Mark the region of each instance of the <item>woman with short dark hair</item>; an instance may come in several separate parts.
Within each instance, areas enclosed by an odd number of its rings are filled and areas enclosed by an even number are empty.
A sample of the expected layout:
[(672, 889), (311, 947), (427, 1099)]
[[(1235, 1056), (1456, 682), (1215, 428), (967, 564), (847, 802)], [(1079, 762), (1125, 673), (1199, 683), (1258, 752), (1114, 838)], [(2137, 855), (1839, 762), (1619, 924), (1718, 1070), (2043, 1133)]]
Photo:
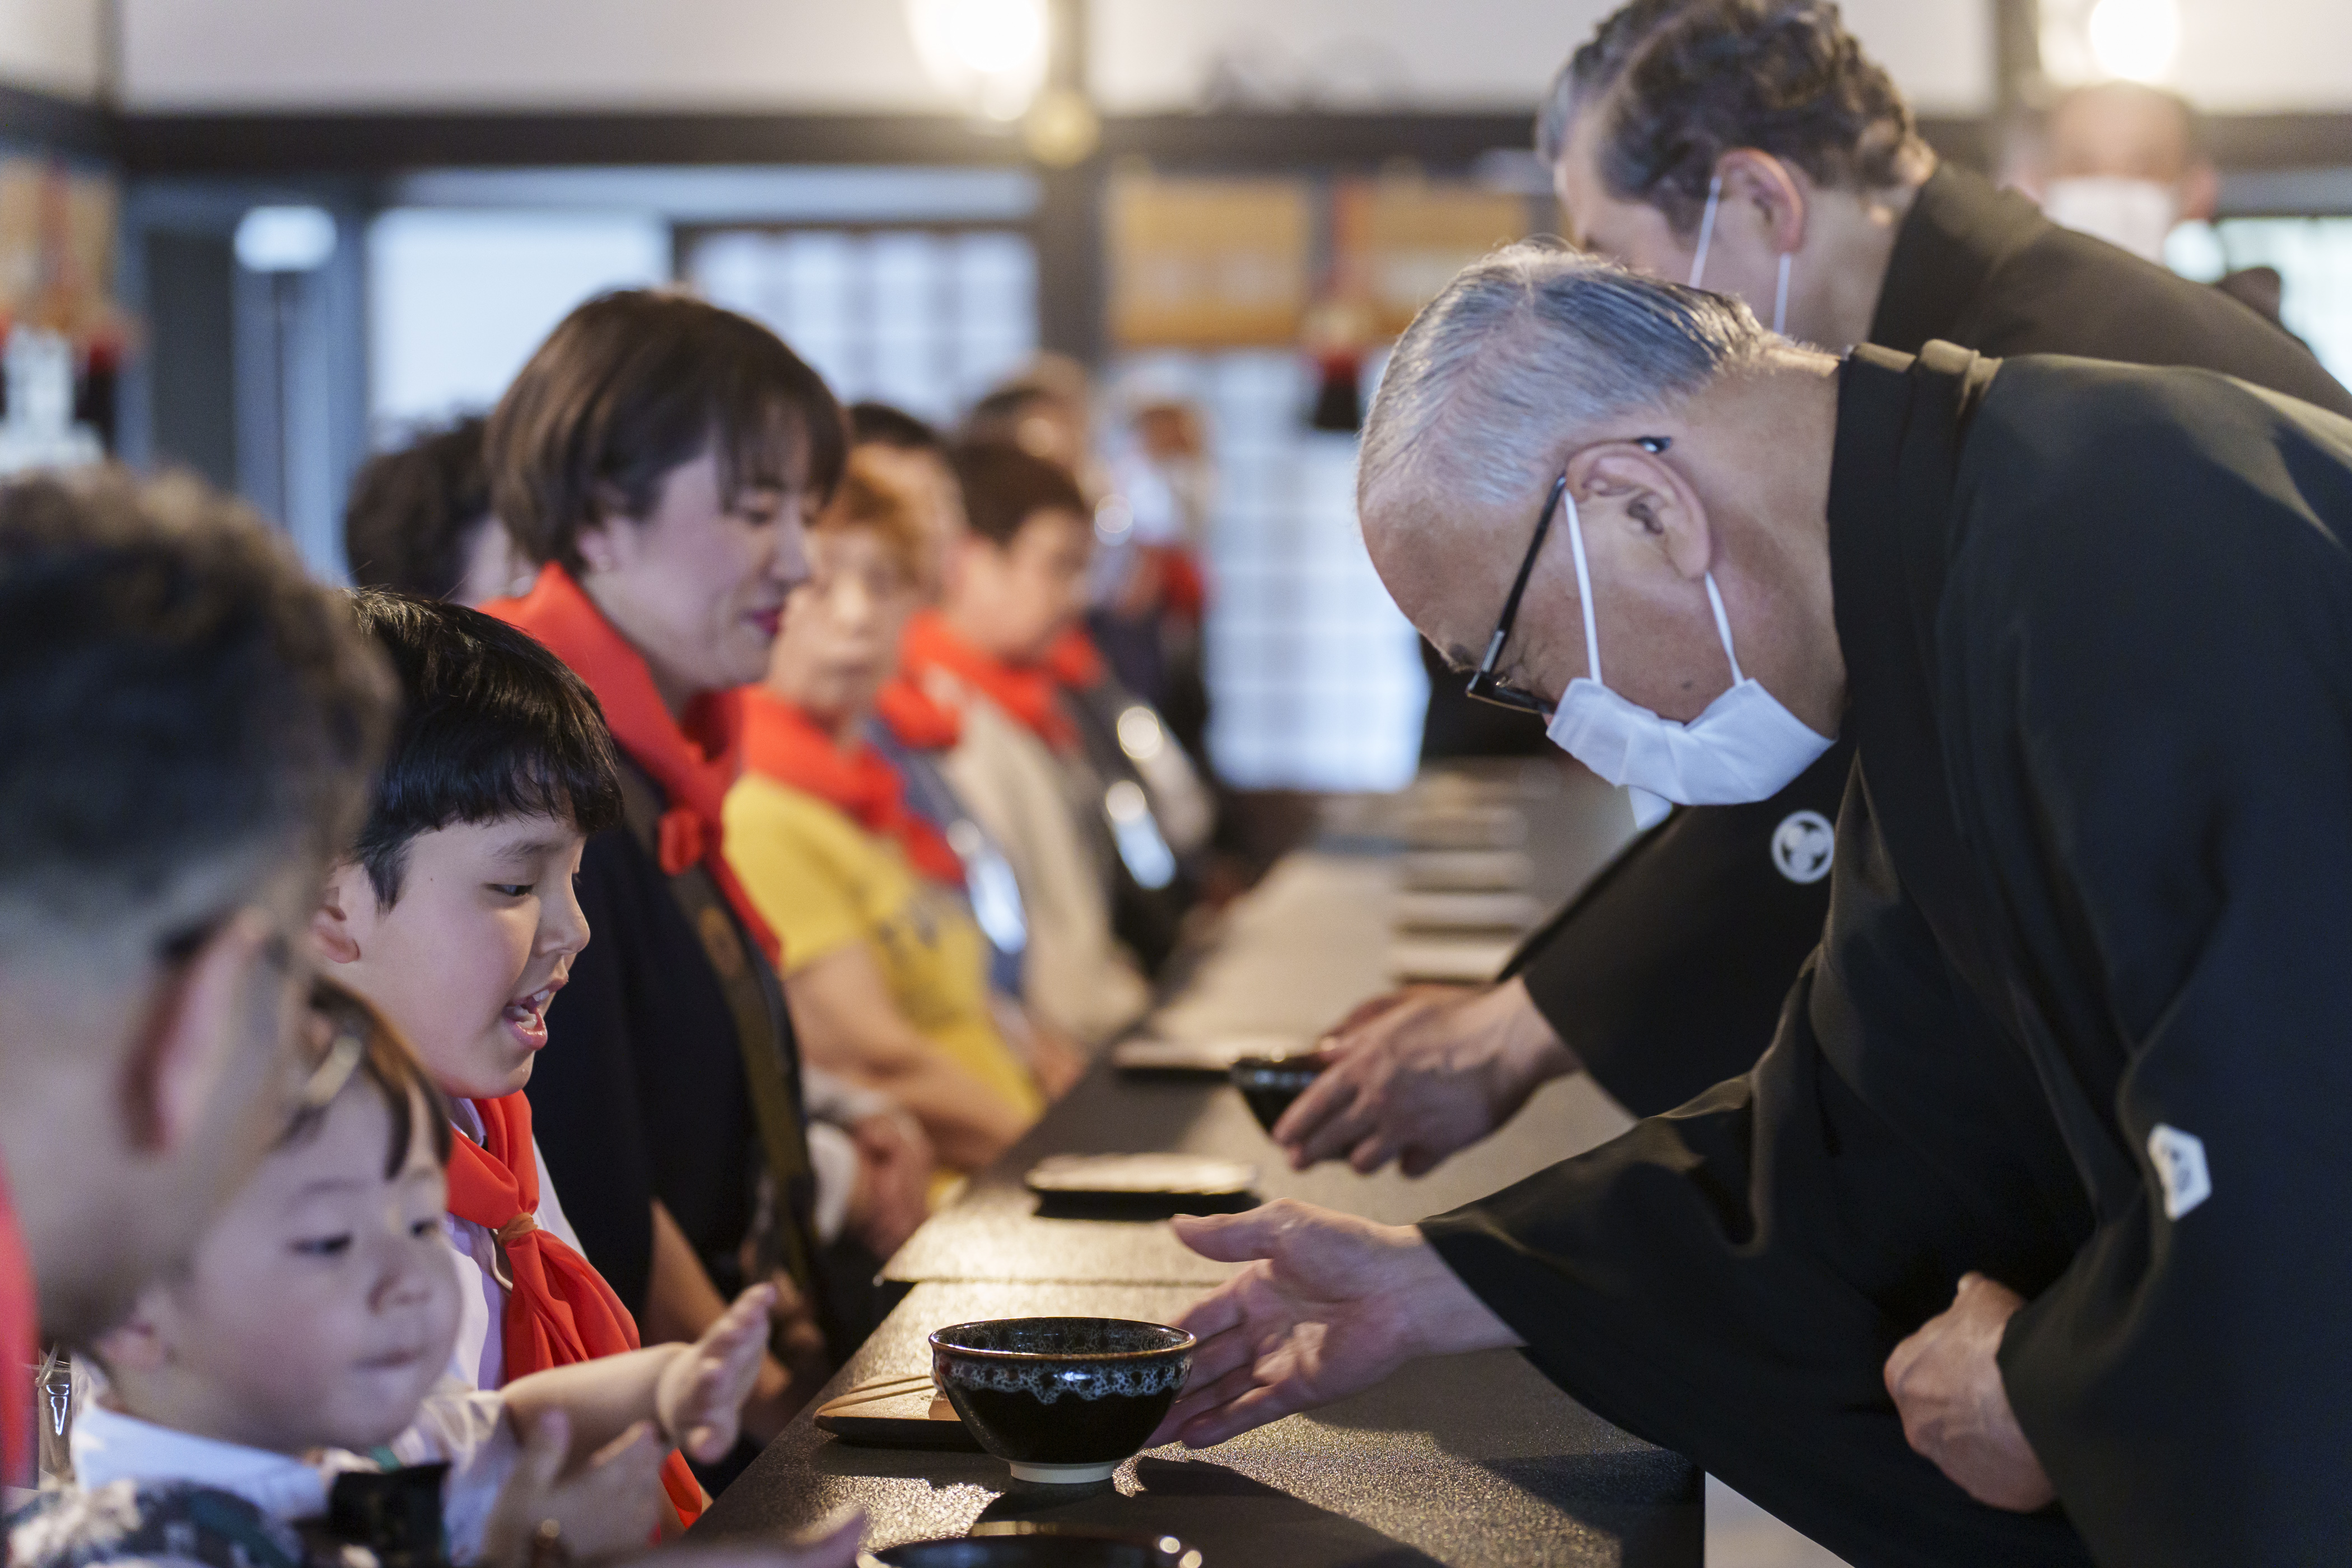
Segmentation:
[(656, 1338), (693, 1338), (744, 1284), (775, 1276), (803, 1306), (781, 1338), (746, 1426), (770, 1436), (816, 1386), (803, 1377), (820, 1363), (808, 1310), (814, 1309), (837, 1352), (872, 1326), (859, 1292), (920, 1217), (930, 1160), (919, 1133), (884, 1100), (803, 1077), (769, 929), (727, 868), (719, 809), (730, 778), (727, 694), (761, 677), (792, 589), (803, 578), (803, 520), (836, 485), (845, 444), (841, 409), (817, 374), (759, 323), (682, 295), (635, 289), (593, 299), (564, 320), (528, 363), (489, 420), (493, 506), (541, 569), (529, 594), (488, 607), (545, 641), (597, 694), (622, 754), (625, 826), (591, 837), (582, 862), (580, 900), (594, 935), (547, 1015), (550, 1048), (530, 1089), (543, 1147), (588, 1254)]
[(528, 584), (534, 564), (518, 551), (506, 529), (490, 509), (488, 479), (483, 460), (485, 419), (472, 416), (416, 436), (408, 445), (371, 457), (354, 478), (344, 521), (345, 553), (354, 584), (474, 606)]

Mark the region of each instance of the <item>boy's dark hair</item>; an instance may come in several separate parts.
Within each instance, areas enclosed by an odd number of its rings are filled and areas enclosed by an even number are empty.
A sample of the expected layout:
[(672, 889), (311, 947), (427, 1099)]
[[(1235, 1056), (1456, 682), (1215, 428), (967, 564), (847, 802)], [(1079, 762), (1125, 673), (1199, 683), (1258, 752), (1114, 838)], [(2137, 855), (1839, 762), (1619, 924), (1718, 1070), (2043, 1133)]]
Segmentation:
[(1085, 520), (1091, 512), (1075, 479), (1060, 467), (1006, 442), (990, 441), (961, 444), (949, 457), (961, 489), (971, 532), (1001, 548), (1009, 547), (1024, 524), (1040, 510), (1067, 510)]
[(585, 685), (545, 647), (512, 626), (460, 605), (363, 588), (350, 595), (355, 620), (390, 658), (404, 701), (370, 811), (352, 854), (365, 869), (382, 907), (398, 900), (408, 847), (418, 836), (459, 823), (480, 823), (509, 816), (538, 815), (572, 822), (584, 835), (618, 826), (623, 813), (614, 750), (599, 705)]
[(425, 433), (404, 447), (373, 456), (361, 468), (352, 483), (344, 520), (345, 551), (351, 574), (357, 584), (436, 599), (451, 597), (464, 578), (467, 558), (477, 536), (492, 518), (484, 449), (485, 418), (470, 416), (439, 430)]
[(1871, 190), (1897, 184), (1904, 163), (1925, 150), (1909, 108), (1886, 71), (1865, 55), (1830, 0), (1634, 0), (1607, 18), (1558, 74), (1538, 121), (1537, 150), (1548, 166), (1559, 161), (1575, 115), (1598, 103), (1606, 118), (1597, 154), (1600, 176), (1613, 195), (1656, 207), (1682, 235), (1697, 224), (1718, 159), (1731, 150), (1751, 147), (1784, 159), (1824, 187)]
[(656, 505), (662, 479), (680, 465), (715, 448), (722, 496), (729, 503), (746, 487), (804, 487), (819, 502), (829, 497), (839, 478), (847, 443), (842, 408), (821, 377), (765, 326), (679, 292), (637, 289), (606, 293), (576, 308), (535, 352), (489, 416), (487, 437), (492, 509), (528, 556), (580, 572), (577, 535), (613, 516), (645, 516)]
[(947, 442), (938, 429), (917, 416), (893, 405), (873, 401), (860, 401), (850, 405), (847, 412), (852, 446), (878, 445), (904, 450), (945, 454)]
[(305, 859), (321, 869), (353, 830), (393, 714), (393, 690), (382, 660), (355, 631), (341, 597), (311, 583), (279, 539), (242, 507), (184, 476), (142, 485), (117, 468), (0, 484), (0, 949), (58, 924), (154, 944), (169, 955)]
[(275, 1147), (285, 1148), (314, 1137), (332, 1103), (356, 1077), (379, 1094), (391, 1118), (384, 1173), (387, 1180), (396, 1177), (405, 1163), (415, 1129), (415, 1117), (422, 1105), (437, 1164), (446, 1167), (454, 1144), (450, 1102), (408, 1045), (384, 1017), (362, 997), (329, 978), (315, 978), (309, 1006), (324, 1026), (308, 1055), (311, 1079)]

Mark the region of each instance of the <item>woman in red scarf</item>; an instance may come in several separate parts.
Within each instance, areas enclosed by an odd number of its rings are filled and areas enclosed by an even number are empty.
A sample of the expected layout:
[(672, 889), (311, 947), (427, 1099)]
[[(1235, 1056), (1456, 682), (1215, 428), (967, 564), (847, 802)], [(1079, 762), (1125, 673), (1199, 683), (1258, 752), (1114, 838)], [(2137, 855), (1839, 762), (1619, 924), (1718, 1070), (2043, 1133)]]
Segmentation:
[(843, 489), (810, 533), (811, 581), (796, 592), (764, 684), (743, 696), (743, 773), (726, 801), (727, 851), (744, 885), (782, 939), (796, 1016), (810, 1059), (888, 1093), (919, 1118), (947, 1164), (977, 1170), (1010, 1144), (1074, 1074), (1075, 1056), (990, 997), (985, 945), (961, 895), (963, 866), (946, 838), (906, 805), (901, 778), (864, 737), (879, 689), (895, 671), (900, 634), (916, 604), (926, 542), (913, 500), (864, 455), (853, 456)]
[(843, 458), (841, 411), (816, 374), (758, 323), (682, 296), (635, 290), (604, 296), (576, 310), (536, 353), (492, 414), (487, 442), (496, 513), (541, 569), (528, 595), (484, 606), (545, 642), (596, 694), (622, 753), (625, 826), (590, 837), (579, 875), (579, 904), (595, 935), (545, 1016), (549, 1044), (530, 1091), (540, 1145), (587, 1253), (652, 1339), (695, 1339), (742, 1285), (773, 1277), (802, 1310), (781, 1326), (747, 1428), (769, 1436), (813, 1393), (827, 1344), (837, 1356), (863, 1337), (876, 1314), (859, 1291), (921, 1216), (929, 1151), (887, 1101), (805, 1075), (774, 970), (774, 936), (733, 877), (722, 852), (720, 808), (730, 776), (726, 691), (759, 678), (803, 566), (803, 520), (834, 488)]

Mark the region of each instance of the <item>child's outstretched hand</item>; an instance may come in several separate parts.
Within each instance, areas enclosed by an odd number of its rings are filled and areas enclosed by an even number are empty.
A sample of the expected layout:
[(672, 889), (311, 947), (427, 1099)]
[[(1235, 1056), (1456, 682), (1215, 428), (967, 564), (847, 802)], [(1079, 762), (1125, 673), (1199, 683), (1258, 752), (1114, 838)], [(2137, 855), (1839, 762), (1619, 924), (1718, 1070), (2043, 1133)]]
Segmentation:
[(561, 1411), (548, 1411), (527, 1432), (513, 1472), (500, 1490), (483, 1531), (482, 1563), (502, 1568), (529, 1568), (534, 1540), (551, 1523), (566, 1552), (579, 1560), (641, 1549), (669, 1513), (659, 1475), (669, 1447), (650, 1422), (636, 1423), (564, 1478), (571, 1449), (571, 1422)]
[(692, 1458), (708, 1464), (724, 1458), (737, 1441), (740, 1408), (754, 1388), (767, 1345), (777, 1288), (763, 1283), (745, 1290), (692, 1346), (685, 1348), (662, 1372), (656, 1389), (656, 1412), (663, 1430)]

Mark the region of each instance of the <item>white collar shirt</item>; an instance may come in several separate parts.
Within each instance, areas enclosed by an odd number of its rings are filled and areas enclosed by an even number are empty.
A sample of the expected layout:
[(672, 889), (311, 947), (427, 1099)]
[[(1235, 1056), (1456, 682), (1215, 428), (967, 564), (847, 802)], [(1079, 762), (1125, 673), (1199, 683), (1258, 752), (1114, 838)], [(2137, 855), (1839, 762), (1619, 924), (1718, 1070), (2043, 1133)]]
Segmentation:
[[(77, 1411), (69, 1441), (77, 1488), (90, 1491), (122, 1479), (137, 1483), (186, 1482), (237, 1495), (273, 1518), (289, 1521), (321, 1515), (333, 1478), (343, 1472), (383, 1468), (376, 1458), (340, 1449), (321, 1449), (296, 1457), (168, 1428), (114, 1409), (101, 1394)], [(444, 1521), (453, 1562), (477, 1560), (491, 1507), (517, 1461), (517, 1446), (499, 1399), (443, 1380), (428, 1394), (415, 1421), (388, 1445), (392, 1457), (404, 1466), (446, 1461), (452, 1466), (444, 1489)]]

